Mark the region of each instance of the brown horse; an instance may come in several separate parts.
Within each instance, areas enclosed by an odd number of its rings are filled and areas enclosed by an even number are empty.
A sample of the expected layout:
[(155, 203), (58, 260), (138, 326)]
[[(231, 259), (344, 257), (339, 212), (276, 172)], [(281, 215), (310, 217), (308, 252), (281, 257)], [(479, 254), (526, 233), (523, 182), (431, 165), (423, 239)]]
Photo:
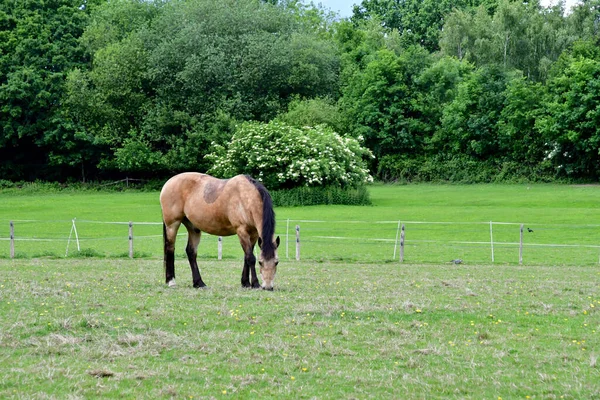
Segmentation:
[[(188, 172), (176, 175), (167, 181), (163, 187), (160, 196), (163, 219), (164, 259), (166, 282), (170, 287), (175, 285), (174, 251), (177, 232), (182, 223), (188, 231), (188, 240), (186, 251), (192, 272), (193, 286), (197, 288), (206, 286), (201, 277), (197, 263), (197, 251), (202, 231), (212, 235), (227, 236), (237, 234), (245, 255), (241, 281), (243, 287), (261, 288), (255, 270), (256, 258), (253, 253), (257, 240), (260, 250), (259, 263), (263, 289), (272, 290), (278, 261), (277, 251), (280, 241), (278, 236), (274, 241), (275, 223), (275, 215), (270, 194), (263, 185), (247, 175), (239, 175), (230, 179), (222, 180), (205, 174)], [(250, 272), (253, 278), (250, 282)]]

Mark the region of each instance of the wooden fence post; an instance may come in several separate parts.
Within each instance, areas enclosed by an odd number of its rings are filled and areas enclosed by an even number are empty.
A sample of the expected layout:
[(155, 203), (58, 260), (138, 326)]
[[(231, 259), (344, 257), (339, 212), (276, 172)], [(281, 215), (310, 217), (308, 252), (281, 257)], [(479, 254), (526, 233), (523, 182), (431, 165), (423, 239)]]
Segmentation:
[(400, 244), (400, 262), (403, 262), (404, 260), (404, 254), (405, 234), (405, 226), (403, 223), (401, 227)]
[(519, 257), (519, 264), (522, 264), (523, 262), (523, 240), (524, 224), (521, 224), (520, 227), (520, 238)]
[(222, 236), (219, 236), (218, 239), (218, 260), (222, 260), (222, 243), (223, 239)]
[(133, 227), (132, 221), (129, 221), (129, 257), (132, 258), (133, 258), (133, 230), (132, 225)]
[(13, 221), (10, 221), (10, 257), (11, 259), (14, 258), (15, 254), (14, 241), (14, 225)]
[(299, 225), (296, 225), (296, 260), (300, 260), (300, 229)]
[(494, 222), (490, 221), (490, 234), (491, 252), (491, 260), (493, 264), (494, 262), (494, 250), (493, 231), (493, 223)]

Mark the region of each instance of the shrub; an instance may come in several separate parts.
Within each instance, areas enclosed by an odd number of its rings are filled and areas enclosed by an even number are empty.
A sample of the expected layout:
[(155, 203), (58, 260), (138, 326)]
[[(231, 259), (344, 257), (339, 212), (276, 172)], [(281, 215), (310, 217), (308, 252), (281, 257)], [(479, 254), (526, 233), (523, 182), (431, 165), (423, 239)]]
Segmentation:
[(339, 187), (355, 187), (373, 181), (362, 157), (372, 157), (371, 152), (360, 145), (359, 140), (342, 137), (330, 128), (323, 125), (299, 128), (273, 121), (269, 123), (248, 122), (238, 126), (230, 143), (225, 146), (213, 143), (214, 150), (206, 157), (215, 164), (208, 172), (217, 176), (226, 177), (243, 173), (248, 174), (260, 180), (271, 190), (298, 187), (332, 186)]
[(13, 188), (15, 184), (12, 182), (7, 180), (1, 179), (0, 180), (0, 189), (7, 188)]
[(365, 186), (360, 186), (356, 188), (322, 187), (300, 187), (292, 189), (271, 191), (274, 205), (280, 207), (304, 206), (337, 204), (340, 205), (371, 205), (369, 193)]
[(408, 183), (413, 182), (441, 182), (464, 183), (489, 183), (494, 182), (498, 183), (541, 182), (547, 182), (556, 181), (557, 177), (547, 165), (542, 164), (530, 165), (522, 163), (503, 161), (481, 161), (466, 157), (455, 157), (447, 158), (443, 157), (423, 158), (412, 159), (401, 156), (389, 156), (385, 156), (379, 161), (377, 175), (379, 179), (388, 182)]

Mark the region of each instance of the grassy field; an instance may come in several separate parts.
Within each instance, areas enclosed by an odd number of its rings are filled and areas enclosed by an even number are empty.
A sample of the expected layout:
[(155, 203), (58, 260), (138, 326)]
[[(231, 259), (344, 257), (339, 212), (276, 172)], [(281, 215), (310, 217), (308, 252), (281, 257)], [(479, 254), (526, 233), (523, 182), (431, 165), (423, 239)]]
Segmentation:
[[(300, 226), (302, 248), (301, 257), (306, 260), (356, 262), (386, 262), (399, 257), (397, 238), (399, 221), (406, 226), (405, 261), (415, 263), (442, 263), (459, 258), (466, 263), (492, 263), (491, 238), (494, 242), (494, 264), (517, 264), (519, 260), (520, 223), (525, 225), (523, 265), (597, 265), (600, 261), (600, 186), (534, 185), (427, 185), (392, 186), (370, 186), (373, 203), (371, 207), (329, 206), (277, 208), (278, 232), (284, 240), (279, 256), (293, 259), (295, 255), (295, 225)], [(120, 193), (74, 192), (67, 191), (50, 193), (8, 190), (0, 193), (0, 227), (0, 258), (9, 256), (8, 226), (10, 219), (15, 221), (16, 257), (65, 256), (68, 247), (69, 255), (128, 257), (128, 221), (134, 221), (134, 246), (136, 258), (161, 257), (161, 219), (157, 193), (124, 192)], [(206, 234), (200, 247), (200, 255), (204, 258), (216, 258), (217, 239)], [(241, 252), (236, 238), (224, 238), (224, 258), (239, 259)], [(72, 223), (75, 217), (82, 253), (77, 253)], [(185, 240), (179, 239), (178, 256), (182, 258)], [(74, 240), (67, 246), (70, 232)], [(490, 220), (495, 222), (490, 235)]]
[(536, 267), (473, 265), (419, 265), (294, 262), (281, 264), (274, 292), (239, 288), (240, 262), (206, 261), (202, 270), (209, 289), (192, 289), (189, 268), (182, 260), (177, 263), (178, 286), (173, 289), (164, 286), (160, 260), (97, 259), (0, 259), (0, 398), (14, 399), (169, 398), (279, 398), (542, 399), (591, 399), (600, 397), (600, 312), (600, 270), (596, 267)]
[[(284, 244), (280, 249), (281, 262), (274, 292), (240, 289), (241, 255), (236, 239), (225, 238), (225, 260), (217, 262), (215, 238), (207, 237), (201, 245), (200, 265), (208, 290), (192, 289), (190, 270), (183, 254), (184, 236), (178, 243), (176, 289), (165, 288), (161, 258), (160, 225), (144, 225), (136, 222), (161, 222), (157, 193), (120, 193), (7, 191), (0, 193), (0, 221), (5, 227), (0, 255), (0, 398), (29, 399), (154, 398), (329, 398), (584, 399), (600, 398), (600, 285), (599, 250), (600, 188), (594, 186), (520, 185), (428, 186), (372, 186), (373, 207), (333, 206), (277, 209), (279, 235), (285, 236), (287, 226), (301, 225), (303, 260), (286, 260)], [(406, 224), (406, 263), (390, 262), (399, 220)], [(514, 242), (521, 222), (527, 226), (524, 266), (516, 263)], [(70, 257), (64, 257), (66, 241), (75, 216), (83, 251), (70, 244)], [(128, 260), (127, 224), (105, 223), (134, 221), (136, 259)], [(8, 220), (15, 221), (16, 246), (18, 258), (8, 259)], [(515, 223), (493, 226), (497, 261), (490, 263), (489, 221)], [(461, 266), (448, 263), (452, 256), (465, 259)], [(552, 243), (562, 243), (564, 247), (544, 247)]]

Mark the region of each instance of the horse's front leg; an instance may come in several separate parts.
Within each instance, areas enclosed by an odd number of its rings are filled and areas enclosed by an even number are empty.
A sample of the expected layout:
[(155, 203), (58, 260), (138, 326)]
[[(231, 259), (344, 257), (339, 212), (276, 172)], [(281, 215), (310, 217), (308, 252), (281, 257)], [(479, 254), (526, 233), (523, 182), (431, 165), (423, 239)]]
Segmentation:
[(260, 289), (262, 287), (261, 286), (257, 277), (257, 275), (255, 267), (256, 262), (256, 258), (254, 256), (254, 261), (250, 266), (250, 270), (252, 278), (252, 283), (251, 281), (252, 288), (256, 289)]
[[(244, 269), (242, 275), (242, 285), (245, 287), (258, 288), (262, 288), (258, 280), (255, 265), (256, 267), (256, 258), (253, 253), (252, 249), (251, 252), (245, 255)], [(251, 274), (251, 282), (249, 279)]]
[[(241, 245), (244, 251), (244, 263), (241, 280), (242, 287), (251, 288), (261, 288), (260, 284), (258, 280), (255, 267), (256, 263), (256, 258), (254, 255), (254, 246), (256, 242), (256, 238), (252, 235), (248, 234), (245, 232), (238, 232), (238, 237), (239, 235)], [(252, 280), (249, 279), (251, 275)]]
[(252, 265), (254, 265), (256, 261), (255, 256), (251, 253), (245, 253), (244, 258), (244, 264), (242, 272), (241, 282), (242, 286), (248, 288), (252, 287), (252, 285), (250, 281), (250, 271), (252, 267), (253, 269)]

